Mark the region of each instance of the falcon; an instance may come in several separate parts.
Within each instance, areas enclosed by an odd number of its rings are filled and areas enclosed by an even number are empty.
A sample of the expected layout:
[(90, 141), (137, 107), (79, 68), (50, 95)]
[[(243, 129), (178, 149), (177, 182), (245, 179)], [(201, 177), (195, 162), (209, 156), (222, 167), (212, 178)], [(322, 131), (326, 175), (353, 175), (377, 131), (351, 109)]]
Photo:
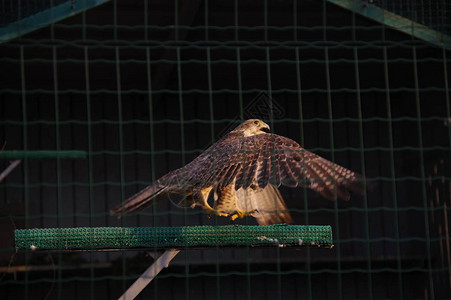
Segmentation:
[(282, 185), (289, 187), (307, 187), (318, 193), (323, 197), (330, 200), (340, 199), (349, 200), (352, 193), (362, 194), (365, 188), (362, 176), (306, 150), (293, 140), (279, 135), (269, 133), (270, 127), (259, 119), (251, 119), (242, 123), (186, 165), (163, 176), (154, 183), (140, 191), (112, 210), (113, 214), (129, 213), (142, 210), (162, 200), (180, 198), (179, 206), (192, 208), (199, 206), (210, 214), (229, 217), (233, 220), (247, 216), (254, 216), (260, 225), (283, 223), (291, 224), (293, 220), (278, 189)]

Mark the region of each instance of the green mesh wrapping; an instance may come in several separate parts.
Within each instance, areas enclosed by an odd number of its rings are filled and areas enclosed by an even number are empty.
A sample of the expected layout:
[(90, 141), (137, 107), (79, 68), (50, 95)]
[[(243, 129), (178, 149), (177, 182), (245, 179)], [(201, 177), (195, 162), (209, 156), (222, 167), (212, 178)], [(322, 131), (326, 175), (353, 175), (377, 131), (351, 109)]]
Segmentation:
[(22, 250), (85, 250), (108, 249), (158, 248), (212, 247), (217, 246), (267, 246), (271, 245), (288, 246), (298, 246), (309, 245), (332, 247), (332, 231), (330, 226), (292, 225), (278, 224), (280, 225), (256, 226), (238, 225), (216, 226), (164, 227), (116, 227), (76, 228), (28, 229), (15, 230), (15, 247)]
[(25, 151), (16, 150), (10, 151), (2, 150), (4, 151), (0, 151), (0, 159), (23, 159), (27, 158), (34, 159), (59, 158), (86, 158), (87, 154), (85, 151), (74, 150), (62, 151), (45, 150)]

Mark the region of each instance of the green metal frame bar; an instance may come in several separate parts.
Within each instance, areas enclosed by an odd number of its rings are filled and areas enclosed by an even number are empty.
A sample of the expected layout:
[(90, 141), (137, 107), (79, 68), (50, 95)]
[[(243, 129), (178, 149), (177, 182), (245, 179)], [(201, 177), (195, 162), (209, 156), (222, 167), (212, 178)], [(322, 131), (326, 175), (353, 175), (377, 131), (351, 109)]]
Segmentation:
[(0, 151), (0, 159), (26, 159), (24, 158), (33, 159), (58, 158), (67, 158), (71, 159), (78, 158), (86, 158), (87, 154), (86, 151), (73, 150), (65, 151), (42, 150), (32, 151), (25, 151), (16, 150), (12, 151)]
[(22, 19), (21, 20), (0, 28), (0, 43), (3, 43), (33, 31), (44, 27), (75, 15), (82, 12), (110, 1), (112, 0), (77, 0), (76, 2), (68, 1), (43, 11)]
[(173, 227), (93, 227), (71, 228), (29, 229), (21, 229), (15, 230), (15, 245), (18, 250), (91, 250), (111, 250), (145, 248), (176, 248), (180, 249), (189, 248), (228, 246), (234, 247), (241, 246), (313, 246), (332, 247), (332, 231), (330, 226), (276, 224), (263, 226), (249, 225), (201, 226)]
[(397, 30), (433, 44), (439, 47), (451, 50), (451, 37), (443, 33), (441, 33), (428, 27), (383, 9), (375, 5), (359, 0), (326, 0), (329, 2), (341, 7), (352, 11), (358, 14)]

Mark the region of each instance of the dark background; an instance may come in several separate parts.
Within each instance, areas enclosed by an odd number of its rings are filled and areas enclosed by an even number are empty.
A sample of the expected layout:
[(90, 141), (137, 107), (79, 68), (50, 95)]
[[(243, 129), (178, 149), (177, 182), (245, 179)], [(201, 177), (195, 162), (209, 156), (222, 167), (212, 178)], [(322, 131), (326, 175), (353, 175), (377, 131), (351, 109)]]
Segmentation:
[[(142, 298), (184, 299), (293, 299), (300, 298), (329, 299), (451, 298), (449, 225), (450, 199), (450, 147), (451, 141), (448, 51), (393, 30), (323, 1), (281, 1), (252, 1), (113, 1), (79, 15), (0, 45), (0, 143), (5, 150), (83, 150), (89, 152), (86, 159), (65, 159), (25, 160), (0, 186), (1, 266), (29, 266), (28, 272), (3, 273), (0, 282), (1, 299), (32, 298), (64, 299), (117, 298), (151, 262), (151, 258), (138, 251), (123, 253), (18, 253), (14, 257), (13, 228), (103, 226), (170, 226), (228, 224), (225, 218), (208, 218), (201, 210), (182, 210), (169, 201), (136, 215), (119, 220), (109, 215), (110, 209), (153, 180), (191, 160), (243, 119), (258, 117), (267, 120), (274, 133), (292, 138), (310, 150), (364, 175), (377, 186), (364, 196), (334, 203), (303, 189), (280, 189), (297, 224), (332, 225), (335, 247), (331, 249), (220, 249), (183, 251), (161, 275), (144, 290)], [(276, 108), (271, 119), (267, 110), (269, 103)], [(243, 224), (256, 224), (252, 218), (238, 221)], [(0, 170), (6, 168), (8, 161), (0, 160)]]

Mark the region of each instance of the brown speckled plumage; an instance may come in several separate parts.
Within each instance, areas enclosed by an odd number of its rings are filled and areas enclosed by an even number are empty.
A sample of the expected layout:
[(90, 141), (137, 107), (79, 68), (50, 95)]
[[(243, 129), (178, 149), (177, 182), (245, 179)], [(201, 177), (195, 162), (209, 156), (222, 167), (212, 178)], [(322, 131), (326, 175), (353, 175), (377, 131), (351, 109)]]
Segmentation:
[[(311, 188), (325, 198), (333, 200), (337, 197), (346, 200), (350, 199), (351, 192), (362, 193), (365, 188), (361, 176), (302, 148), (299, 144), (289, 138), (264, 132), (263, 129), (269, 129), (268, 125), (259, 120), (252, 119), (244, 122), (209, 148), (186, 166), (168, 173), (146, 188), (131, 197), (111, 212), (116, 213), (127, 213), (145, 208), (160, 200), (174, 196), (186, 197), (178, 204), (186, 206), (200, 206), (209, 211), (224, 215), (230, 215), (239, 210), (251, 212), (260, 224), (291, 223), (292, 219), (288, 211), (285, 203), (277, 188), (281, 185), (292, 187), (298, 186)], [(207, 202), (212, 191), (214, 195), (213, 209)]]

